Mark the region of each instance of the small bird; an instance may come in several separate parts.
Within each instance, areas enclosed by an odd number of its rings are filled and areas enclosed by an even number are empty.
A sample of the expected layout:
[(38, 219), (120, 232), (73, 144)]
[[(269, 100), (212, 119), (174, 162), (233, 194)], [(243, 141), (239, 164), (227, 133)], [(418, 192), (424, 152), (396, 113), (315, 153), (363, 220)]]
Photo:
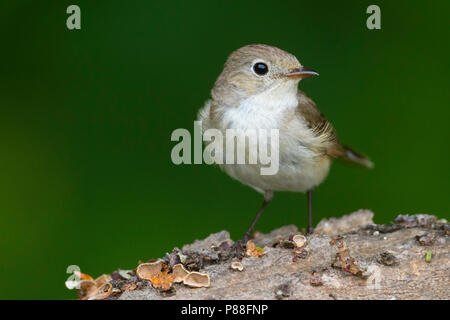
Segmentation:
[(366, 157), (341, 144), (332, 125), (319, 110), (316, 105), (305, 93), (298, 89), (298, 84), (303, 78), (318, 76), (317, 72), (304, 68), (294, 55), (275, 47), (262, 44), (255, 44), (245, 46), (233, 52), (228, 58), (221, 73), (217, 79), (211, 92), (211, 98), (198, 113), (198, 120), (202, 121), (203, 131), (212, 128), (224, 132), (228, 129), (279, 129), (279, 169), (275, 175), (261, 175), (254, 164), (218, 164), (226, 173), (240, 182), (253, 188), (264, 195), (264, 200), (251, 225), (241, 242), (245, 244), (249, 240), (256, 223), (264, 209), (273, 198), (273, 193), (277, 191), (307, 192), (308, 232), (313, 232), (312, 217), (312, 190), (324, 180), (328, 174), (332, 159), (344, 159), (369, 168), (373, 167), (372, 162)]

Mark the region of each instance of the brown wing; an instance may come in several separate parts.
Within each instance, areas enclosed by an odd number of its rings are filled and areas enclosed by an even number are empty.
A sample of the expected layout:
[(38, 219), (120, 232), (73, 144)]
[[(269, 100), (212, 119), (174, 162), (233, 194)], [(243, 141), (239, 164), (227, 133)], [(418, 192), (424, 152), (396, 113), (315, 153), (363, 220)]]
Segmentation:
[(373, 168), (373, 163), (366, 157), (347, 147), (342, 145), (339, 141), (335, 131), (332, 125), (320, 111), (317, 107), (313, 100), (309, 98), (306, 94), (299, 90), (298, 95), (299, 104), (297, 108), (297, 111), (306, 122), (310, 128), (314, 131), (317, 136), (323, 137), (322, 150), (325, 154), (333, 158), (339, 158), (362, 165), (369, 168)]
[(332, 125), (320, 111), (317, 107), (313, 100), (309, 98), (306, 94), (299, 90), (298, 93), (298, 98), (299, 104), (297, 108), (297, 111), (300, 115), (306, 122), (309, 127), (314, 131), (317, 136), (321, 136), (324, 138), (323, 149), (324, 153), (331, 157), (336, 158), (343, 156), (345, 154), (343, 146), (340, 144), (335, 131)]

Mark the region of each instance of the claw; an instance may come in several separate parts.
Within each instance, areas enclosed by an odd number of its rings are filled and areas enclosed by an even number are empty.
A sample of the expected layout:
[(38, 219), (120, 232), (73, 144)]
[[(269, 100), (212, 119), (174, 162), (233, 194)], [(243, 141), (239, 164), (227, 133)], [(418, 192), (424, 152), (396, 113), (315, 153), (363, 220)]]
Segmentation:
[(244, 257), (246, 252), (245, 246), (246, 248), (246, 241), (244, 236), (244, 239), (236, 241), (233, 246), (235, 253), (236, 257), (240, 259)]

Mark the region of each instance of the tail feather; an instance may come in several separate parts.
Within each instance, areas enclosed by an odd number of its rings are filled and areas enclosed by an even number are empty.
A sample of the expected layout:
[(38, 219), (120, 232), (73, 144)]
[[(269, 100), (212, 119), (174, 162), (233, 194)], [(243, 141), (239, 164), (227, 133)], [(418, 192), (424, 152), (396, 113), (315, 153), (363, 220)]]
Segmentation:
[(363, 166), (367, 168), (372, 168), (374, 167), (374, 163), (367, 157), (355, 151), (348, 147), (344, 146), (345, 154), (344, 159), (345, 159), (349, 161)]

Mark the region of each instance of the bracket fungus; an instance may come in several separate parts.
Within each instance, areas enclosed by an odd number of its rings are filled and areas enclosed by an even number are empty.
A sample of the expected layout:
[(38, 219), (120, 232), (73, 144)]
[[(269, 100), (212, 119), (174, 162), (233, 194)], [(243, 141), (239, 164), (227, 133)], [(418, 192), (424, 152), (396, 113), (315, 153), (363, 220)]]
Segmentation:
[(173, 282), (177, 283), (182, 282), (183, 282), (186, 277), (189, 273), (184, 267), (182, 264), (176, 264), (173, 268), (172, 274), (174, 279)]
[(169, 290), (172, 286), (174, 279), (172, 274), (168, 273), (168, 268), (161, 259), (157, 261), (153, 262), (140, 264), (137, 268), (136, 273), (138, 277), (142, 279), (149, 280), (152, 284), (154, 288), (160, 288), (163, 290)]
[(235, 261), (231, 263), (231, 266), (230, 264), (231, 269), (239, 271), (243, 271), (244, 267), (243, 266), (240, 262), (236, 261)]
[(307, 244), (307, 240), (306, 237), (300, 234), (297, 234), (293, 236), (292, 240), (295, 245), (297, 248), (301, 248), (305, 246)]
[(139, 278), (143, 279), (150, 280), (156, 275), (161, 272), (161, 270), (163, 266), (163, 260), (159, 260), (155, 262), (145, 263), (139, 264), (136, 270), (136, 273)]
[(183, 283), (188, 286), (196, 288), (205, 287), (209, 287), (210, 285), (210, 279), (208, 275), (206, 274), (201, 273), (193, 271), (194, 272), (191, 272), (184, 278)]

